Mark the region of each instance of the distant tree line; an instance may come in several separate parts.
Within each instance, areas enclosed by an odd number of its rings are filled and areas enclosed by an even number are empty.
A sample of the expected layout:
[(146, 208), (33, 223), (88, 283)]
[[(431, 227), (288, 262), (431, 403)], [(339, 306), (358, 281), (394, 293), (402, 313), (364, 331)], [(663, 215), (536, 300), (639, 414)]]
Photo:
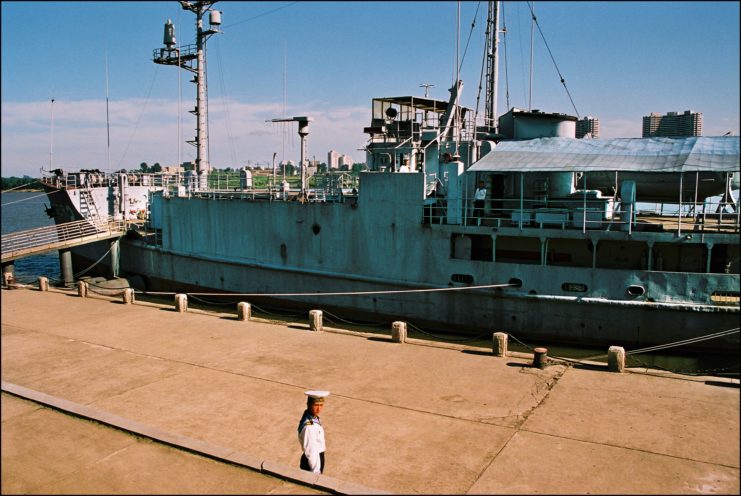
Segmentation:
[(139, 167), (139, 171), (143, 173), (157, 173), (162, 171), (162, 167), (161, 166), (158, 162), (151, 166), (147, 166), (149, 165), (145, 162), (142, 162)]
[(22, 176), (24, 177), (18, 177), (14, 176), (10, 177), (4, 177), (0, 178), (1, 182), (0, 185), (0, 189), (4, 191), (17, 188), (21, 190), (22, 185), (27, 187), (23, 189), (41, 189), (39, 184), (36, 178), (33, 178), (27, 175)]

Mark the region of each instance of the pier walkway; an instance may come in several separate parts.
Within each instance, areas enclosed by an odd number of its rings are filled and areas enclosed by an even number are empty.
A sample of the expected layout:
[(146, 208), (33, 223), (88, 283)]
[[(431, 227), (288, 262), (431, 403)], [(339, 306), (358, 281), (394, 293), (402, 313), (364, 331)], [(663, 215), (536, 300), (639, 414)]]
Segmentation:
[(83, 220), (10, 233), (2, 235), (1, 242), (1, 263), (5, 263), (49, 251), (65, 249), (105, 239), (119, 238), (126, 234), (126, 226), (123, 220), (108, 219), (98, 222)]
[[(739, 493), (739, 380), (685, 376), (634, 369), (618, 374), (601, 367), (552, 365), (542, 370), (531, 367), (532, 356), (519, 354), (496, 358), (486, 349), (418, 341), (394, 344), (389, 336), (354, 333), (338, 329), (310, 332), (307, 318), (283, 325), (259, 319), (237, 321), (236, 308), (220, 314), (191, 310), (180, 314), (169, 306), (97, 296), (84, 298), (56, 289), (46, 292), (30, 290), (2, 290), (2, 493), (146, 494), (159, 493), (319, 493), (558, 494), (644, 494)], [(326, 389), (332, 391), (321, 416), (327, 432), (327, 470), (320, 478), (295, 469), (300, 457), (296, 426), (304, 407), (306, 389)]]

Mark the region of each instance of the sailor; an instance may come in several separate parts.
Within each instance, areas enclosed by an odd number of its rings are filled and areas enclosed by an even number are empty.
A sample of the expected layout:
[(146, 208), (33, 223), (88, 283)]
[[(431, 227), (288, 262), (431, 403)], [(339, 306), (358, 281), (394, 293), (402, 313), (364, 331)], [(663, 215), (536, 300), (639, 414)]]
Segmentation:
[(281, 184), (283, 201), (284, 200), (285, 202), (288, 198), (289, 191), (290, 187), (289, 182), (284, 178)]
[(474, 208), (473, 215), (475, 219), (477, 219), (479, 225), (480, 225), (484, 210), (485, 205), (486, 193), (487, 193), (484, 181), (479, 181), (478, 187), (475, 191), (474, 200)]
[(320, 420), (319, 415), (324, 405), (325, 398), (329, 395), (328, 391), (313, 391), (305, 391), (307, 398), (307, 407), (303, 414), (298, 426), (298, 439), (303, 451), (299, 467), (304, 470), (322, 474), (325, 467), (325, 447), (326, 449), (324, 429)]

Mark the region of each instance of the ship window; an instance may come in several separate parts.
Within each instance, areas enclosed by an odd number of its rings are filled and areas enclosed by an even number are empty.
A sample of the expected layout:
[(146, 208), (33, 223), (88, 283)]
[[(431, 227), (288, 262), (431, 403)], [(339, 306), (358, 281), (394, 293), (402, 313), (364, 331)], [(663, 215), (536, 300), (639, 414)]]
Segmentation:
[(727, 304), (731, 304), (738, 305), (740, 301), (740, 296), (739, 292), (733, 291), (716, 291), (712, 293), (710, 298), (713, 303)]
[(471, 284), (475, 281), (474, 280), (473, 276), (468, 274), (453, 274), (451, 277), (451, 281), (455, 283)]
[(638, 285), (630, 285), (627, 289), (627, 293), (632, 296), (640, 296), (644, 294), (646, 289), (642, 286)]
[(566, 282), (562, 284), (562, 290), (568, 292), (586, 292), (588, 288), (585, 284), (579, 283)]
[(320, 225), (315, 223), (312, 227), (312, 232), (316, 235), (320, 233), (321, 227)]
[(511, 278), (508, 283), (509, 284), (513, 286), (518, 288), (522, 286), (522, 282), (520, 279), (516, 278)]

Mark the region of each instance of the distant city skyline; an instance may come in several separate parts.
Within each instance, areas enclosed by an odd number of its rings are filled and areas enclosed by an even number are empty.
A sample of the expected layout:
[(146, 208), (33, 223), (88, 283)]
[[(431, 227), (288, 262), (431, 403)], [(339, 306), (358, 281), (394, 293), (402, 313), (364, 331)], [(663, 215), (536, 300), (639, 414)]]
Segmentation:
[[(208, 40), (210, 161), (217, 169), (273, 160), (298, 160), (300, 144), (295, 124), (270, 124), (267, 119), (300, 115), (312, 116), (308, 139), (308, 157), (322, 159), (333, 149), (357, 162), (365, 162), (363, 127), (370, 125), (372, 97), (411, 95), (447, 100), (458, 60), (464, 87), (461, 104), (483, 112), (483, 95), (478, 96), (487, 2), (217, 2), (214, 7), (222, 12), (222, 33)], [(2, 19), (2, 176), (39, 175), (40, 167), (130, 169), (143, 162), (169, 164), (193, 160), (195, 149), (183, 142), (194, 137), (194, 88), (188, 73), (152, 64), (152, 51), (162, 46), (164, 23), (171, 18), (179, 44), (193, 43), (194, 18), (176, 2), (1, 2)], [(643, 115), (690, 109), (703, 113), (703, 135), (739, 134), (739, 2), (534, 2), (540, 30), (536, 29), (532, 109), (599, 118), (600, 138), (641, 137)], [(514, 107), (529, 108), (530, 11), (526, 2), (503, 2), (507, 39), (500, 46), (499, 115)], [(105, 116), (110, 114), (110, 154)], [(565, 91), (558, 74), (563, 74), (569, 94)], [(538, 33), (543, 30), (549, 49)]]
[(657, 112), (653, 112), (648, 115), (643, 117), (643, 126), (642, 137), (682, 137), (703, 136), (703, 114), (700, 112), (695, 112), (691, 110), (687, 110), (683, 112), (669, 112), (663, 115)]

